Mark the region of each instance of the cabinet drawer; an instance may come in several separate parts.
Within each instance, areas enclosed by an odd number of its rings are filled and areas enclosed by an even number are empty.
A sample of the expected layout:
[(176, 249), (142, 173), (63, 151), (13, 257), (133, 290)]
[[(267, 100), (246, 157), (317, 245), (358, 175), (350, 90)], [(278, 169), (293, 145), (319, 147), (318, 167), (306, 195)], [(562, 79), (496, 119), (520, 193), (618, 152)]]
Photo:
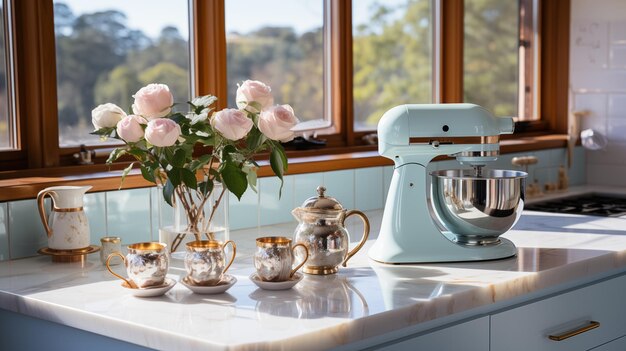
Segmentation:
[[(490, 320), (491, 340), (491, 351), (538, 350), (587, 350), (617, 338), (626, 334), (626, 275), (533, 303), (496, 314), (492, 315)], [(596, 321), (600, 323), (598, 327), (560, 341), (549, 340), (549, 335), (563, 335), (570, 331), (579, 330), (582, 326), (589, 325), (589, 321)]]
[(471, 351), (484, 351), (489, 349), (489, 317), (483, 317), (423, 335), (405, 340), (383, 347), (376, 347), (376, 351), (394, 351), (417, 350), (442, 351), (458, 350)]
[(615, 340), (614, 340), (608, 343), (593, 349), (591, 350), (594, 351), (622, 351), (626, 350), (626, 336), (625, 336)]

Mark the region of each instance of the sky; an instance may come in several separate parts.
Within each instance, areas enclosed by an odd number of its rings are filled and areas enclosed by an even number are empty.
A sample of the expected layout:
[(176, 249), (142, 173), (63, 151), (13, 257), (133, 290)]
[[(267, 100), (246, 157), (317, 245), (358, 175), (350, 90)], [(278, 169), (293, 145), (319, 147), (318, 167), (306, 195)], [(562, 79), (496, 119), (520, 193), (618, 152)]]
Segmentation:
[[(275, 26), (289, 26), (294, 28), (298, 34), (322, 26), (323, 12), (322, 0), (262, 0), (226, 0), (226, 19), (227, 31), (236, 31), (243, 34), (267, 24)], [(172, 25), (178, 28), (183, 37), (188, 37), (188, 0), (54, 0), (55, 3), (66, 3), (76, 15), (98, 11), (115, 9), (125, 13), (127, 17), (127, 25), (134, 29), (140, 29), (150, 37), (157, 37), (164, 26)]]

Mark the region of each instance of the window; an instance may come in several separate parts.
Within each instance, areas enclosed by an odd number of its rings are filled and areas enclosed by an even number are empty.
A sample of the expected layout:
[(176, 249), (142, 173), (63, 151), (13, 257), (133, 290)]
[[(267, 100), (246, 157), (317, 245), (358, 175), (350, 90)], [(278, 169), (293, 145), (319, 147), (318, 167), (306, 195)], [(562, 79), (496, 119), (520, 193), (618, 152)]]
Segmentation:
[(61, 147), (89, 144), (102, 144), (98, 137), (89, 134), (93, 129), (91, 122), (91, 110), (100, 103), (112, 102), (129, 112), (132, 104), (132, 95), (144, 85), (154, 82), (167, 84), (175, 96), (175, 101), (182, 104), (190, 99), (188, 8), (186, 0), (159, 0), (107, 1), (54, 0), (54, 22), (55, 30), (59, 141)]
[(12, 118), (11, 107), (10, 89), (9, 88), (11, 80), (11, 70), (9, 66), (10, 60), (7, 59), (11, 53), (10, 46), (10, 36), (5, 33), (5, 29), (10, 27), (5, 24), (7, 13), (5, 5), (0, 2), (0, 150), (8, 150), (15, 149), (15, 126)]
[[(4, 0), (3, 12), (10, 5), (12, 23), (3, 27), (13, 29), (3, 37), (16, 48), (1, 47), (0, 59), (12, 58), (0, 64), (0, 111), (0, 171), (58, 168), (57, 173), (107, 169), (101, 165), (64, 168), (75, 164), (72, 156), (83, 142), (91, 149), (110, 147), (88, 134), (92, 129), (90, 111), (98, 104), (111, 101), (128, 110), (132, 101), (131, 95), (148, 82), (160, 81), (171, 86), (177, 103), (186, 101), (191, 92), (217, 94), (219, 108), (236, 106), (234, 99), (235, 85), (245, 79), (260, 79), (272, 86), (277, 103), (291, 103), (302, 121), (325, 130), (326, 149), (305, 150), (297, 154), (307, 156), (375, 149), (362, 139), (374, 130), (384, 111), (397, 104), (471, 101), (485, 106), (498, 115), (516, 115), (522, 120), (529, 120), (527, 131), (567, 132), (567, 62), (568, 47), (569, 1), (513, 0), (241, 0)], [(106, 158), (105, 151), (95, 161), (102, 164)], [(0, 173), (0, 177), (15, 177), (8, 172)], [(28, 174), (44, 174), (39, 169)], [(543, 25), (538, 33), (536, 23)], [(537, 20), (545, 15), (548, 21)]]
[(225, 4), (227, 56), (228, 107), (236, 107), (235, 94), (237, 85), (246, 79), (259, 80), (271, 86), (275, 103), (292, 105), (300, 121), (309, 126), (326, 127), (330, 124), (325, 108), (325, 84), (324, 0), (264, 0), (228, 0)]
[(415, 1), (405, 0), (384, 1), (370, 0), (352, 0), (353, 74), (354, 130), (370, 130), (375, 129), (380, 118), (387, 110), (399, 104), (412, 103), (432, 103), (432, 37), (432, 13), (430, 0), (419, 0)]
[(532, 14), (532, 1), (508, 0), (464, 0), (464, 100), (483, 106), (498, 116), (514, 116), (526, 120), (536, 118), (532, 101), (525, 98), (531, 96), (532, 80), (524, 80), (534, 78), (532, 59), (528, 60), (526, 54), (531, 54), (534, 41), (533, 35), (536, 31)]

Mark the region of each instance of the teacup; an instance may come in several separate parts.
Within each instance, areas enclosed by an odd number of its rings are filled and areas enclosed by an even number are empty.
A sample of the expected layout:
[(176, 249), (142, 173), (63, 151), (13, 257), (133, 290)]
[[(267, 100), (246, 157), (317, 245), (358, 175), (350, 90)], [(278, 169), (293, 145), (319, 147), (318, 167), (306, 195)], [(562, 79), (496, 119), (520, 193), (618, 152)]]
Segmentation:
[[(156, 242), (145, 242), (128, 245), (128, 252), (126, 257), (119, 252), (114, 252), (107, 257), (106, 264), (108, 271), (115, 276), (123, 280), (131, 288), (145, 288), (163, 285), (168, 271), (169, 261), (165, 244)], [(128, 279), (112, 271), (110, 260), (117, 256), (121, 257), (126, 267)]]
[[(292, 239), (285, 237), (262, 237), (256, 239), (256, 251), (254, 257), (254, 262), (257, 274), (260, 279), (264, 281), (275, 282), (280, 282), (290, 280), (298, 269), (302, 267), (310, 256), (307, 247), (302, 244), (291, 245)], [(294, 252), (297, 247), (302, 247), (305, 252), (305, 258), (294, 268), (292, 268), (294, 261)]]
[[(186, 244), (187, 248), (184, 261), (187, 274), (186, 278), (191, 284), (207, 286), (212, 285), (217, 285), (222, 279), (225, 273), (232, 264), (236, 255), (236, 245), (231, 239), (223, 243), (219, 241), (208, 240), (198, 241), (190, 242)], [(233, 249), (230, 260), (226, 264), (226, 258), (225, 247), (230, 243)]]

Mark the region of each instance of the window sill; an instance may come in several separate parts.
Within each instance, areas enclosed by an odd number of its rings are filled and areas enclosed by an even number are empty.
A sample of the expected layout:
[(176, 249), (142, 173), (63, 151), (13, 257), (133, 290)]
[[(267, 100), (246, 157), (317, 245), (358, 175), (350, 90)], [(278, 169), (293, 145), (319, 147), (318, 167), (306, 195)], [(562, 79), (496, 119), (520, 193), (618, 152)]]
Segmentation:
[[(0, 202), (25, 199), (35, 198), (38, 192), (46, 187), (62, 185), (93, 185), (92, 192), (116, 190), (120, 188), (121, 170), (108, 171), (106, 166), (97, 167), (95, 172), (79, 174), (79, 166), (54, 169), (0, 172), (0, 192)], [(289, 175), (358, 168), (392, 165), (392, 161), (378, 155), (377, 150), (344, 153), (290, 157), (289, 162)], [(509, 139), (501, 141), (501, 154), (567, 147), (567, 135), (550, 134), (546, 135)], [(138, 171), (133, 171), (125, 180), (121, 189), (128, 189), (154, 186), (143, 179)], [(272, 172), (267, 162), (260, 162), (261, 168), (258, 173), (260, 177), (271, 176)]]

